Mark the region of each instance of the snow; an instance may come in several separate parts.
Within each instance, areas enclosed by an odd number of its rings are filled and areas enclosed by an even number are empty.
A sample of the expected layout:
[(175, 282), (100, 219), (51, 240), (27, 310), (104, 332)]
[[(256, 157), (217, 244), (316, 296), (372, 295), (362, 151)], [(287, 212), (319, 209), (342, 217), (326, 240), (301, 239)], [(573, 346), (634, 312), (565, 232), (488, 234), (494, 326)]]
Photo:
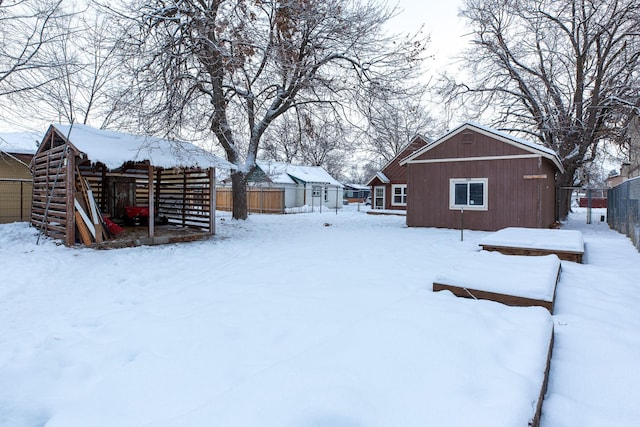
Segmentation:
[(496, 252), (481, 251), (458, 259), (454, 265), (438, 273), (433, 281), (437, 283), (466, 288), (552, 302), (561, 261), (556, 255), (536, 256), (518, 256), (506, 255)]
[(219, 212), (216, 237), (203, 242), (102, 251), (61, 246), (45, 237), (36, 245), (36, 231), (22, 223), (0, 225), (0, 423), (8, 427), (143, 426), (425, 426), (524, 426), (533, 412), (542, 376), (551, 324), (556, 330), (548, 393), (543, 406), (542, 426), (604, 425), (635, 426), (640, 416), (640, 370), (636, 369), (640, 346), (639, 256), (627, 238), (598, 223), (584, 225), (584, 213), (571, 218), (564, 228), (581, 230), (588, 248), (586, 265), (564, 261), (553, 316), (541, 307), (509, 307), (493, 302), (457, 298), (448, 292), (431, 292), (434, 275), (475, 252), (487, 232), (467, 231), (463, 243), (458, 230), (406, 228), (404, 216), (371, 215), (345, 207), (342, 211), (291, 215), (251, 215), (247, 221), (236, 221)]
[(269, 178), (273, 183), (280, 184), (296, 184), (295, 178), (304, 183), (329, 184), (328, 185), (342, 186), (340, 182), (333, 178), (326, 170), (319, 166), (309, 166), (295, 165), (286, 163), (267, 160), (257, 160), (256, 163)]
[(97, 129), (81, 124), (68, 125), (54, 124), (53, 126), (78, 149), (87, 154), (89, 159), (93, 162), (100, 162), (104, 164), (110, 169), (116, 169), (128, 161), (139, 162), (149, 160), (153, 166), (164, 168), (183, 167), (213, 167), (229, 169), (236, 169), (233, 165), (209, 152), (187, 142), (175, 141), (149, 136), (135, 135), (112, 131)]
[(0, 151), (16, 154), (33, 154), (37, 151), (38, 145), (42, 140), (43, 136), (41, 133), (35, 132), (0, 132)]
[(577, 253), (584, 253), (584, 242), (582, 234), (579, 230), (539, 229), (512, 227), (508, 227), (495, 232), (484, 238), (480, 242), (481, 245), (516, 248), (522, 248), (537, 249), (553, 251), (563, 251)]

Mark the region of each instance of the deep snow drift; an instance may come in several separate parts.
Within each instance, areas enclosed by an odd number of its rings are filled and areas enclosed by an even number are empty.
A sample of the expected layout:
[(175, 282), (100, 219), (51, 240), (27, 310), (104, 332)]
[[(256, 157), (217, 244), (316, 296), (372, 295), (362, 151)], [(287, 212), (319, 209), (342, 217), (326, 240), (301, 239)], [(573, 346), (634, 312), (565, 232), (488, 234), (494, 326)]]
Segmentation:
[(457, 299), (447, 292), (431, 293), (431, 282), (438, 272), (480, 249), (477, 244), (488, 232), (465, 232), (464, 243), (456, 230), (406, 228), (404, 217), (368, 215), (347, 209), (343, 211), (273, 216), (253, 215), (246, 221), (235, 221), (220, 213), (217, 236), (205, 242), (103, 251), (64, 247), (44, 238), (37, 247), (35, 231), (24, 224), (0, 225), (0, 426), (378, 426), (447, 425), (504, 426), (525, 425), (537, 398), (551, 322), (557, 334), (548, 392), (543, 409), (542, 426), (605, 425), (635, 426), (640, 418), (639, 325), (640, 256), (625, 237), (598, 223), (587, 226), (577, 214), (564, 227), (583, 231), (585, 243), (585, 265), (563, 262), (553, 318), (543, 308), (512, 308), (491, 302)]

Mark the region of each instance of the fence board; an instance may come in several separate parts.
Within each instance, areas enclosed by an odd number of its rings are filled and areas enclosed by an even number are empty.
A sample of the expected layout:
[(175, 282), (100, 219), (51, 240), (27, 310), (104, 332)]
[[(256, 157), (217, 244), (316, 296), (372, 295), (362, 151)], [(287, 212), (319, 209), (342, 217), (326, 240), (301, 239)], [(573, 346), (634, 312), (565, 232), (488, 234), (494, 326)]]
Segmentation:
[[(278, 188), (257, 188), (253, 187), (247, 189), (247, 197), (248, 211), (251, 213), (269, 213), (280, 214), (284, 213), (285, 204), (284, 201), (284, 189)], [(232, 196), (232, 192), (231, 188), (221, 187), (217, 187), (216, 210), (231, 211), (233, 206)]]

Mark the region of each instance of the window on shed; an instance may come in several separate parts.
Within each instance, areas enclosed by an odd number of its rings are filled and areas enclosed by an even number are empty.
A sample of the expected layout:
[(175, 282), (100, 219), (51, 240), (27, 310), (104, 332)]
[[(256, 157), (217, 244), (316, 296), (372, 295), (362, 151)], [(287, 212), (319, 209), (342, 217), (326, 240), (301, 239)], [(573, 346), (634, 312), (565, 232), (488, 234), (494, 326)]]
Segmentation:
[(406, 206), (407, 202), (407, 184), (396, 184), (392, 186), (392, 206)]
[(464, 178), (458, 179), (450, 179), (450, 209), (488, 210), (488, 178)]

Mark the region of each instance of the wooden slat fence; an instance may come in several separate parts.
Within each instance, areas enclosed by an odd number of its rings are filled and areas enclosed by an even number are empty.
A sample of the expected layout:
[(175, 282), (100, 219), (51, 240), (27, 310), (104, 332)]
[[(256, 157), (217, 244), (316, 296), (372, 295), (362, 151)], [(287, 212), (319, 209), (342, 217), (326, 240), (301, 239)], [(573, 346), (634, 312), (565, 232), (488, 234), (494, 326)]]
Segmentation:
[[(285, 207), (285, 196), (283, 188), (269, 188), (251, 187), (247, 189), (247, 195), (248, 211), (251, 213), (265, 213), (280, 214), (284, 213)], [(233, 206), (232, 197), (232, 192), (231, 188), (225, 187), (217, 187), (217, 197), (216, 210), (231, 211)]]
[(31, 210), (32, 180), (28, 179), (0, 178), (0, 223), (21, 222), (25, 222), (30, 220)]

